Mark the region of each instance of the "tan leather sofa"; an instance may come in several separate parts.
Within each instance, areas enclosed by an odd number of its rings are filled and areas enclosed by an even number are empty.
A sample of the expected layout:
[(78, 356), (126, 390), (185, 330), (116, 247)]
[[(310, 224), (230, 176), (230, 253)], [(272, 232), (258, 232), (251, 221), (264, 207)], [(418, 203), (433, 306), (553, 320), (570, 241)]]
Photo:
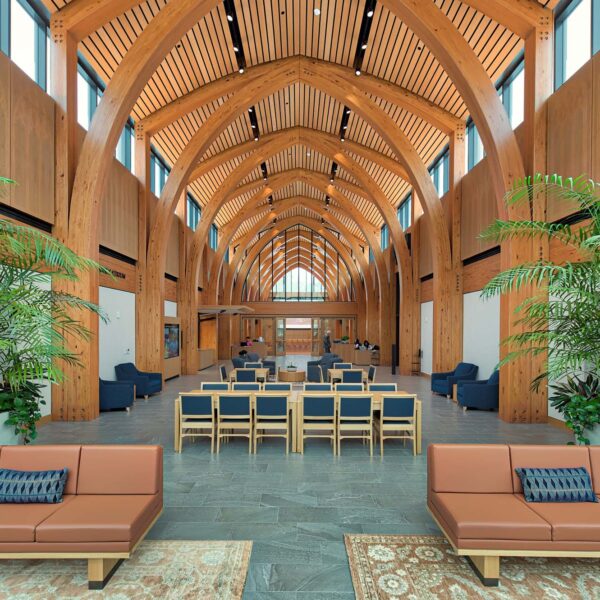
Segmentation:
[(158, 446), (114, 445), (92, 446), (66, 445), (0, 446), (0, 468), (35, 471), (68, 468), (68, 477), (62, 502), (55, 504), (0, 504), (0, 559), (88, 559), (89, 589), (102, 589), (124, 559), (129, 557), (160, 515), (163, 504), (163, 471), (162, 448)]
[(498, 585), (500, 556), (600, 557), (600, 503), (527, 503), (524, 498), (521, 483), (514, 469), (520, 467), (558, 468), (569, 467), (585, 467), (591, 475), (595, 493), (600, 494), (600, 447), (553, 446), (432, 444), (428, 448), (428, 508), (450, 543), (459, 555), (466, 555), (485, 585)]

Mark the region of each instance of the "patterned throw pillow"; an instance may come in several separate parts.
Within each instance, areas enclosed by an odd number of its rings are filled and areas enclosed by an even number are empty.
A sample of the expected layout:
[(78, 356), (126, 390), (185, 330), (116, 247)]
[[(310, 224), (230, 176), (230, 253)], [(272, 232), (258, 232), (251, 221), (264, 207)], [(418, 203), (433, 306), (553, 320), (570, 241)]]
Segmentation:
[(0, 469), (0, 503), (58, 503), (62, 501), (62, 497), (68, 474), (68, 469), (64, 468), (60, 470), (34, 471), (22, 471), (6, 469)]
[(590, 475), (585, 467), (577, 468), (516, 468), (515, 470), (522, 483), (525, 498), (527, 502), (599, 502), (592, 488)]

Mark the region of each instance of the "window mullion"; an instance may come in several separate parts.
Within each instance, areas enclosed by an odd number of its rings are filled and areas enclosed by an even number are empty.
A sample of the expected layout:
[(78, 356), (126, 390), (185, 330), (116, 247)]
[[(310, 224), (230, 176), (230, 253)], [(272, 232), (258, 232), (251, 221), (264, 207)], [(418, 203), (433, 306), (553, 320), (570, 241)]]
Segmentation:
[(0, 0), (0, 51), (10, 57), (10, 0)]

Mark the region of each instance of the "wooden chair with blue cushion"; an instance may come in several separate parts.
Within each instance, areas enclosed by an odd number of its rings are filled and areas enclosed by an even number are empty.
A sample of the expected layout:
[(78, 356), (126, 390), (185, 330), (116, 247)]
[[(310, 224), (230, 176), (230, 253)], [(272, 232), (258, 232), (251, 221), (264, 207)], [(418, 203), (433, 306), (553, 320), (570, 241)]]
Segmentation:
[(291, 392), (292, 388), (292, 384), (285, 382), (268, 382), (264, 384), (264, 391), (276, 391)]
[(225, 382), (229, 380), (229, 378), (225, 365), (221, 364), (220, 366), (219, 364), (219, 369), (220, 377), (222, 382)]
[(254, 435), (254, 453), (257, 453), (257, 442), (261, 439), (267, 437), (283, 437), (285, 440), (285, 446), (286, 454), (289, 454), (289, 433), (290, 427), (288, 402), (289, 394), (285, 393), (269, 392), (271, 393), (264, 393), (256, 394), (255, 400)]
[(182, 452), (183, 437), (188, 437), (192, 438), (199, 437), (209, 437), (211, 442), (211, 453), (214, 452), (214, 428), (215, 424), (214, 415), (213, 398), (212, 394), (192, 393), (180, 394), (180, 405), (179, 403), (180, 416), (179, 420), (180, 424), (178, 453)]
[(331, 392), (333, 388), (332, 384), (323, 382), (321, 383), (313, 383), (305, 382), (303, 390), (308, 392), (312, 392), (323, 391)]
[(376, 370), (377, 370), (376, 366), (372, 365), (370, 365), (368, 371), (368, 375), (367, 377), (368, 383), (372, 383), (375, 381), (376, 375)]
[(363, 373), (362, 369), (348, 369), (342, 371), (342, 383), (360, 383), (362, 386), (363, 378)]
[(225, 381), (221, 382), (201, 382), (201, 391), (229, 391), (230, 387), (229, 383)]
[[(370, 455), (373, 456), (373, 396), (369, 393), (347, 395), (341, 394), (338, 401), (337, 422), (337, 454), (340, 455), (341, 451), (341, 439), (360, 439), (364, 441), (368, 440), (370, 449)], [(343, 435), (343, 433), (352, 433), (355, 435)]]
[(338, 383), (334, 385), (336, 393), (343, 392), (360, 392), (364, 391), (362, 383)]
[(243, 368), (241, 369), (237, 369), (235, 373), (235, 380), (238, 382), (257, 382), (256, 375), (256, 369), (249, 369)]
[(322, 369), (320, 365), (307, 365), (307, 381), (314, 383), (319, 383), (323, 382), (323, 373)]
[(262, 362), (259, 362), (249, 361), (244, 364), (244, 368), (251, 369), (259, 369), (264, 368)]
[(346, 362), (335, 362), (337, 363), (333, 363), (333, 367), (331, 368), (338, 370), (348, 369), (352, 369), (353, 367), (352, 363)]
[(217, 423), (217, 452), (220, 452), (220, 444), (221, 438), (238, 437), (247, 437), (249, 445), (249, 454), (252, 450), (252, 428), (251, 405), (251, 398), (248, 393), (234, 392), (228, 393), (219, 393), (218, 398)]
[(416, 396), (412, 395), (383, 395), (381, 403), (381, 412), (379, 425), (380, 441), (380, 452), (382, 457), (384, 453), (384, 439), (401, 439), (405, 443), (407, 439), (412, 441), (413, 447), (413, 455), (416, 455)]
[(336, 452), (336, 408), (335, 395), (330, 393), (302, 393), (301, 400), (302, 409), (300, 442), (301, 454), (304, 454), (304, 440), (308, 438), (330, 439), (332, 446), (334, 456)]
[(257, 382), (233, 382), (232, 387), (232, 391), (261, 391), (261, 383)]
[(368, 386), (368, 391), (375, 392), (397, 392), (397, 383), (369, 383)]

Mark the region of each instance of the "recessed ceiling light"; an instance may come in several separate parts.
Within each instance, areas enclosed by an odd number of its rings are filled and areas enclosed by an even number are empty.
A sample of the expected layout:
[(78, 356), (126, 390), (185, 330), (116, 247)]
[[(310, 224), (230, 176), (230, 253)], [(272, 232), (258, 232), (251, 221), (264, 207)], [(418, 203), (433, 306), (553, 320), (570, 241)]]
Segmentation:
[(358, 68), (355, 72), (356, 76), (360, 76), (361, 74), (361, 72)]
[(257, 137), (255, 137), (254, 140), (256, 142), (258, 142), (259, 138)]
[(330, 182), (333, 183), (334, 181), (333, 176), (331, 179), (330, 177)]
[(314, 12), (313, 10), (315, 16), (319, 16), (321, 13), (321, 12), (320, 8), (314, 8)]
[(310, 157), (311, 156), (310, 152), (307, 151), (306, 155), (308, 156), (306, 157)]
[(349, 115), (351, 111), (348, 107), (346, 110), (347, 115), (348, 113)]
[(252, 113), (254, 111), (252, 110), (254, 109), (250, 108), (248, 109), (249, 113)]
[(233, 47), (235, 53), (239, 52), (239, 48), (236, 46)]
[(343, 127), (344, 130), (348, 128), (347, 127), (349, 126), (345, 125)]
[(253, 129), (256, 128), (256, 125), (252, 124), (251, 126)]
[(361, 44), (363, 45), (361, 46), (362, 50), (366, 50), (367, 46), (367, 43), (363, 43), (365, 44)]
[(240, 68), (239, 71), (240, 74), (243, 74), (244, 72), (244, 68)]
[(343, 136), (341, 139), (341, 142), (345, 142), (345, 138)]
[(373, 16), (374, 12), (373, 10), (369, 10), (367, 13), (367, 17), (370, 18)]
[(231, 22), (233, 22), (233, 16), (229, 14), (227, 14), (227, 20)]

